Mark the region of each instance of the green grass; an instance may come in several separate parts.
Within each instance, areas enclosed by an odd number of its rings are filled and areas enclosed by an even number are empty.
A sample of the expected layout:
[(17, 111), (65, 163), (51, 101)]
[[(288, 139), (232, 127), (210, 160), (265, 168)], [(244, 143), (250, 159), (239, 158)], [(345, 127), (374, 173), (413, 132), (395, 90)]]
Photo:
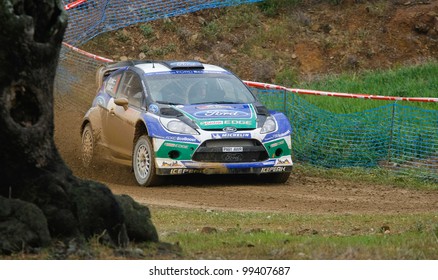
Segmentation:
[[(369, 71), (359, 74), (350, 73), (337, 76), (327, 77), (317, 81), (307, 82), (302, 82), (293, 86), (297, 88), (317, 90), (333, 92), (366, 94), (389, 96), (412, 97), (438, 97), (438, 62), (429, 62), (424, 64), (415, 66), (397, 68), (390, 70)], [(337, 113), (347, 113), (358, 112), (389, 104), (395, 101), (382, 101), (342, 98), (338, 98), (319, 96), (307, 96), (299, 95), (308, 101), (323, 109)], [(399, 104), (420, 107), (425, 109), (438, 110), (438, 103), (408, 102), (398, 102)]]
[[(438, 215), (434, 213), (394, 214), (307, 214), (255, 212), (212, 211), (159, 207), (151, 207), (153, 221), (159, 232), (161, 241), (179, 245), (182, 249), (181, 257), (187, 259), (295, 259), (300, 260), (325, 259), (438, 259)], [(402, 188), (438, 190), (436, 184), (428, 184), (414, 178), (395, 176), (383, 169), (366, 170), (357, 168), (337, 169), (326, 169), (297, 164), (295, 171), (301, 174), (327, 178), (339, 178), (364, 182), (387, 184)]]
[(295, 8), (299, 5), (302, 0), (268, 0), (258, 3), (257, 5), (262, 13), (266, 15), (266, 16), (273, 17), (277, 15), (283, 10), (289, 11)]
[[(387, 215), (383, 214), (371, 215), (304, 215), (281, 213), (250, 213), (194, 210), (163, 208), (152, 208), (154, 223), (160, 233), (162, 241), (179, 244), (182, 249), (182, 257), (186, 259), (438, 259), (437, 237), (438, 216), (433, 214), (397, 215)], [(215, 228), (214, 232), (204, 233), (202, 229), (206, 227)]]
[(139, 28), (146, 39), (147, 37), (148, 39), (153, 37), (154, 35), (154, 31), (152, 26), (148, 24), (141, 24), (139, 27)]
[(434, 190), (438, 191), (438, 186), (436, 182), (431, 181), (429, 182), (413, 176), (399, 174), (384, 168), (361, 168), (357, 167), (339, 168), (328, 168), (320, 167), (304, 164), (294, 164), (294, 172), (299, 173), (305, 176), (312, 176), (335, 179), (356, 180), (362, 182), (367, 182), (374, 184), (392, 185), (396, 187), (403, 188), (429, 190)]

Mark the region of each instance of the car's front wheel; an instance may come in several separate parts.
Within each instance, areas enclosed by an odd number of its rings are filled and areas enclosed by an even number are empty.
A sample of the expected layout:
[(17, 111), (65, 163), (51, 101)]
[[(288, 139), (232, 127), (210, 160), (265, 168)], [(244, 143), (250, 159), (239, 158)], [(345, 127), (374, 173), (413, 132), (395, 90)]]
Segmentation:
[(90, 124), (87, 124), (84, 128), (84, 129), (82, 133), (82, 140), (81, 155), (82, 163), (84, 167), (90, 167), (94, 159), (94, 155), (95, 143), (92, 129)]
[(144, 186), (150, 186), (158, 184), (160, 180), (160, 176), (156, 175), (155, 160), (153, 146), (149, 138), (145, 135), (139, 137), (135, 144), (133, 154), (132, 165), (136, 181), (139, 185)]

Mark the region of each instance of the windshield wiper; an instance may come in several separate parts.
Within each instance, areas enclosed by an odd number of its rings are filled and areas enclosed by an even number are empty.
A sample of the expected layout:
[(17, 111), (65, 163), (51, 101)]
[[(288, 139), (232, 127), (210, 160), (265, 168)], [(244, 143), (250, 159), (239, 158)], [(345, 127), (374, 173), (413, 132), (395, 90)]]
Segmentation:
[(156, 103), (168, 105), (183, 105), (180, 103), (178, 103), (166, 101), (155, 101)]
[(241, 102), (225, 101), (216, 101), (214, 102), (202, 102), (192, 103), (189, 105), (209, 104), (241, 104), (245, 102)]

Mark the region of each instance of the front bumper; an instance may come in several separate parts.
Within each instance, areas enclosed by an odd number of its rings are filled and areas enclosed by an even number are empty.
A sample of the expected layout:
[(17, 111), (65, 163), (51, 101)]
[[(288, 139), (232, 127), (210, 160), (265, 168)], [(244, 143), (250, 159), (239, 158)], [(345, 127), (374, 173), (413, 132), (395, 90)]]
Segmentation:
[(167, 159), (156, 159), (156, 170), (158, 175), (171, 175), (194, 174), (259, 174), (276, 173), (291, 172), (293, 165), (292, 160), (290, 156), (286, 156), (279, 158), (266, 160), (262, 162), (240, 163), (214, 163), (190, 161), (170, 161)]

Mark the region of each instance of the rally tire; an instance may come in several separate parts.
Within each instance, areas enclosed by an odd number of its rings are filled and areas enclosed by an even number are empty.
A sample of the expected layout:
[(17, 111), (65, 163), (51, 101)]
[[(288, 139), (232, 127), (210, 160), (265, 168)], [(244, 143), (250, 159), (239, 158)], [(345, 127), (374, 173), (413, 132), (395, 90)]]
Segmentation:
[(82, 134), (81, 151), (81, 155), (82, 165), (87, 168), (91, 166), (93, 164), (95, 155), (95, 141), (92, 129), (90, 124), (89, 123), (85, 125)]
[(132, 166), (137, 183), (142, 186), (151, 186), (159, 184), (161, 180), (160, 176), (156, 175), (155, 158), (153, 146), (149, 137), (145, 135), (139, 137), (135, 143), (134, 149), (133, 151)]
[(290, 176), (291, 172), (284, 172), (280, 173), (274, 173), (261, 175), (263, 176), (263, 181), (270, 183), (280, 184), (282, 183), (286, 183), (288, 179)]

